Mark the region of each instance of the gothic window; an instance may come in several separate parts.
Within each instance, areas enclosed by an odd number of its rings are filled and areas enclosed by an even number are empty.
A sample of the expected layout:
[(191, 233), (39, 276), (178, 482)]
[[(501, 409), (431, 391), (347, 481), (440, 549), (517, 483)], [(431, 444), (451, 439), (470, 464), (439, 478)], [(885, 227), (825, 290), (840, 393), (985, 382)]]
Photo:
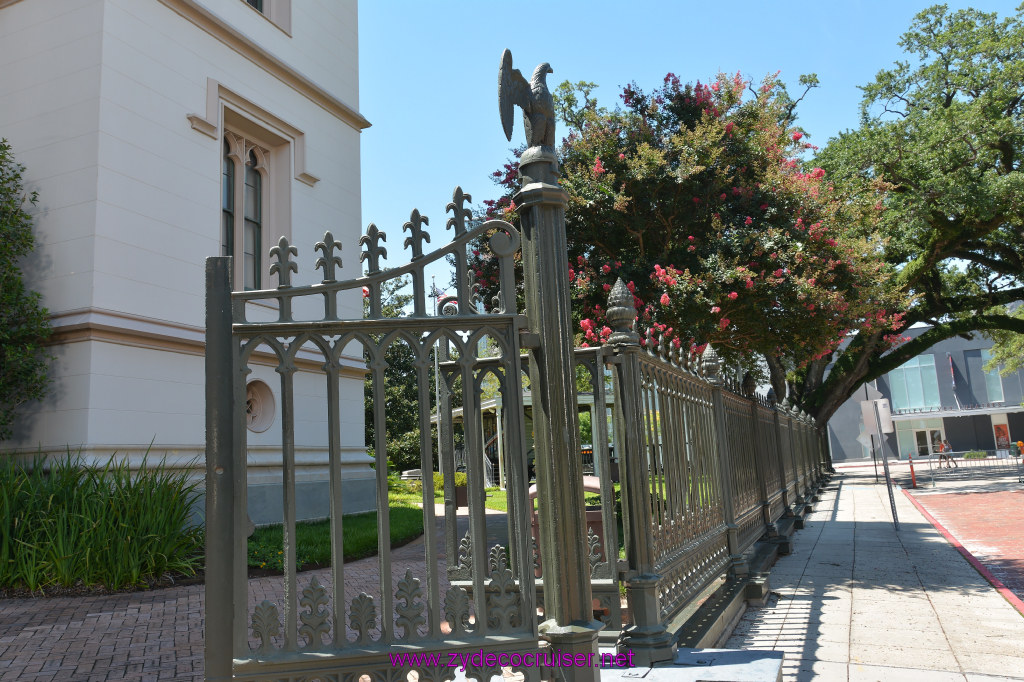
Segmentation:
[(225, 136), (224, 142), (225, 146), (222, 175), (222, 254), (234, 257), (233, 287), (237, 289), (254, 290), (262, 287), (264, 266), (264, 218), (267, 200), (264, 189), (268, 172), (267, 161), (269, 154), (267, 150), (247, 139), (229, 132)]

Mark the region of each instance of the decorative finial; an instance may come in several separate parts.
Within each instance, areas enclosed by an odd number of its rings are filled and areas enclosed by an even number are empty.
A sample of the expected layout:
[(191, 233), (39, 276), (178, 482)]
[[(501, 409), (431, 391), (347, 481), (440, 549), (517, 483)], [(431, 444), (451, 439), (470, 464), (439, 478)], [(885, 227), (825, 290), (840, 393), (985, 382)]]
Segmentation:
[(716, 386), (722, 384), (722, 378), (720, 374), (721, 362), (717, 353), (709, 343), (702, 355), (702, 373), (706, 381), (711, 384)]
[(610, 292), (607, 304), (606, 318), (613, 331), (607, 342), (612, 345), (621, 344), (639, 344), (639, 336), (634, 329), (636, 318), (636, 312), (633, 302), (633, 296), (629, 291), (627, 285), (619, 277)]
[(429, 234), (421, 229), (423, 225), (430, 225), (427, 216), (421, 216), (418, 209), (413, 209), (410, 216), (410, 220), (403, 225), (403, 232), (409, 230), (412, 234), (404, 240), (404, 248), (412, 247), (413, 255), (411, 260), (417, 260), (423, 257), (422, 243), (430, 241)]
[(272, 264), (269, 271), (271, 275), (277, 273), (279, 280), (278, 288), (287, 288), (291, 286), (290, 279), (291, 272), (298, 272), (298, 264), (290, 260), (290, 256), (297, 256), (298, 252), (296, 246), (290, 246), (286, 237), (282, 236), (279, 241), (278, 245), (270, 249), (270, 257), (278, 257), (278, 262)]
[(742, 380), (741, 389), (742, 394), (748, 398), (752, 398), (754, 396), (756, 388), (756, 382), (752, 373), (748, 371), (744, 375)]
[(360, 255), (360, 262), (369, 260), (369, 264), (368, 273), (375, 273), (380, 271), (379, 259), (387, 256), (387, 251), (385, 247), (380, 246), (380, 242), (386, 241), (386, 233), (378, 229), (375, 224), (372, 223), (368, 226), (367, 233), (360, 238), (359, 244), (366, 247), (365, 251)]
[(452, 202), (449, 202), (446, 207), (446, 212), (452, 212), (453, 216), (447, 219), (446, 228), (454, 228), (454, 235), (456, 238), (466, 233), (466, 220), (472, 218), (472, 210), (465, 208), (465, 204), (472, 201), (470, 194), (464, 193), (461, 187), (458, 186), (454, 189)]
[(324, 240), (317, 243), (314, 250), (323, 252), (323, 256), (317, 259), (315, 263), (315, 269), (323, 268), (324, 272), (323, 283), (336, 282), (335, 267), (342, 268), (342, 261), (339, 255), (334, 255), (335, 248), (340, 252), (342, 247), (341, 243), (335, 240), (331, 232), (327, 231), (324, 236)]

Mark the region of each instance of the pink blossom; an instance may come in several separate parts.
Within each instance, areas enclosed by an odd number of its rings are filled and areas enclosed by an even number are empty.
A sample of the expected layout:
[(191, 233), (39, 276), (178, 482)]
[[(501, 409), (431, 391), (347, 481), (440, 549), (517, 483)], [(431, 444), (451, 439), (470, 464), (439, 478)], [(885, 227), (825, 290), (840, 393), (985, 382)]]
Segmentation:
[(729, 121), (731, 122), (728, 122), (725, 128), (725, 132), (730, 135), (731, 135), (732, 131), (734, 127), (734, 122)]
[(587, 319), (582, 319), (580, 323), (582, 328), (586, 331), (592, 331), (594, 324), (593, 320), (586, 318)]
[(782, 277), (783, 273), (783, 269), (776, 269), (772, 274), (776, 277)]
[(749, 216), (747, 216), (744, 222), (745, 225), (751, 225), (753, 221), (751, 217)]
[(611, 269), (610, 265), (606, 264), (601, 267), (603, 273), (606, 274), (610, 273)]
[(721, 310), (719, 306), (713, 306), (711, 309), (711, 313), (716, 314), (720, 312)]
[(473, 249), (472, 252), (473, 256), (480, 256), (480, 251), (477, 249)]
[(611, 288), (611, 285), (606, 283), (607, 284), (603, 284), (603, 289), (605, 292), (609, 292)]
[(595, 157), (595, 163), (592, 171), (595, 176), (605, 173), (606, 171), (599, 157)]
[(661, 304), (666, 306), (670, 304), (670, 298), (667, 293), (663, 293), (661, 296), (660, 301)]
[(627, 288), (630, 293), (635, 293), (635, 284), (632, 280), (627, 284)]
[(734, 291), (731, 291), (727, 296), (730, 300), (734, 300), (738, 298), (738, 293)]
[(695, 241), (695, 237), (693, 235), (689, 235), (688, 237), (688, 241), (692, 241), (691, 242)]
[(576, 274), (574, 269), (570, 267), (568, 272), (569, 276), (569, 279), (572, 280), (574, 279)]
[(727, 197), (726, 193), (721, 193), (719, 197), (720, 200), (725, 200)]
[(620, 153), (618, 156), (619, 159), (621, 160), (625, 159), (625, 155), (624, 153)]
[(724, 330), (730, 324), (730, 320), (727, 318), (722, 318), (719, 323), (719, 327)]
[(793, 133), (792, 138), (794, 142), (799, 141), (803, 136), (804, 135), (800, 132), (798, 131)]
[(369, 288), (365, 286), (363, 287), (362, 288), (362, 294), (364, 298), (365, 298), (369, 297), (370, 293)]
[(816, 284), (816, 280), (815, 278), (812, 278), (808, 279), (808, 284), (812, 286), (813, 286)]
[(746, 285), (745, 285), (747, 289), (753, 288), (754, 284), (753, 280), (751, 279), (747, 279), (746, 281)]

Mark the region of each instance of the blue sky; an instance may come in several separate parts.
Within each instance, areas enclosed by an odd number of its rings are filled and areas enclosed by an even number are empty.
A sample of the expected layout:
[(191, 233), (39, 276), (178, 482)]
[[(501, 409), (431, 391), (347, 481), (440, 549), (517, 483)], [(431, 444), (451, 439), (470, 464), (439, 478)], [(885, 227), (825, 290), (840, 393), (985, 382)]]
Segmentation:
[[(634, 80), (646, 91), (659, 84), (667, 72), (675, 72), (684, 82), (706, 81), (722, 70), (758, 80), (776, 70), (796, 95), (798, 75), (815, 72), (822, 84), (800, 104), (798, 123), (808, 132), (810, 141), (822, 147), (831, 136), (858, 124), (861, 86), (904, 55), (897, 43), (916, 13), (929, 4), (904, 0), (827, 0), (811, 3), (740, 0), (707, 3), (634, 0), (627, 2), (447, 2), (359, 1), (360, 111), (373, 125), (362, 133), (362, 227), (373, 221), (390, 235), (389, 267), (405, 264), (409, 255), (400, 251), (401, 227), (414, 207), (429, 217), (433, 246), (446, 243), (444, 208), (457, 184), (472, 195), (475, 203), (498, 194), (488, 175), (507, 161), (510, 146), (524, 140), (519, 113), (511, 144), (504, 139), (497, 106), (498, 65), (503, 48), (511, 49), (515, 65), (527, 78), (537, 64), (547, 60), (555, 71), (547, 77), (552, 88), (563, 80), (596, 82), (598, 102), (613, 107), (622, 86)], [(949, 2), (952, 8), (967, 7), (1009, 15), (1018, 3), (1007, 0), (987, 0), (973, 3)], [(447, 275), (438, 274), (438, 285), (446, 284)]]

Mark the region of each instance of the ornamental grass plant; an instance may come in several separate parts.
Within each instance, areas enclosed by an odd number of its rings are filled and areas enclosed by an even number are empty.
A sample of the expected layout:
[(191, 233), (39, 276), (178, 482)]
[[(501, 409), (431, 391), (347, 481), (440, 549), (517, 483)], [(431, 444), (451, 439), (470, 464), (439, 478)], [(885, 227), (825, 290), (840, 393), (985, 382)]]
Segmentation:
[(138, 470), (130, 470), (127, 459), (111, 460), (103, 467), (87, 466), (69, 453), (67, 457), (47, 465), (39, 458), (29, 466), (19, 463), (0, 463), (0, 588), (20, 588), (44, 592), (49, 586), (69, 587), (101, 585), (109, 590), (145, 585), (170, 575), (194, 575), (202, 565), (203, 535), (201, 529), (191, 522), (191, 510), (197, 498), (197, 484), (184, 472), (170, 471), (163, 462), (153, 467), (145, 457)]

